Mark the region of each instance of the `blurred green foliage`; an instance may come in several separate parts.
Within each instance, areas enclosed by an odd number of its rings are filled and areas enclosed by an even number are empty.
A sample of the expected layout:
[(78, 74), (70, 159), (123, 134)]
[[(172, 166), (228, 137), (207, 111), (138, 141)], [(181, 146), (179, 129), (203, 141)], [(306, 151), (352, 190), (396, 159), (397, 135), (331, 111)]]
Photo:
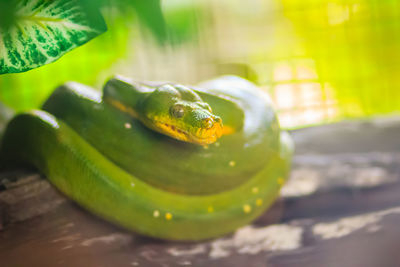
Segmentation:
[(357, 0), (343, 1), (337, 0), (321, 1), (303, 0), (299, 1), (287, 0), (282, 0), (285, 15), (292, 22), (297, 36), (305, 49), (304, 56), (313, 58), (320, 82), (331, 84), (334, 89), (341, 111), (345, 117), (358, 117), (391, 112), (400, 110), (400, 76), (398, 75), (400, 63), (400, 5), (399, 1), (393, 0)]
[(168, 5), (162, 5), (163, 9), (164, 15), (166, 22), (166, 27), (168, 36), (168, 40), (169, 44), (178, 44), (183, 43), (187, 41), (197, 41), (198, 35), (199, 35), (198, 28), (198, 24), (202, 23), (203, 10), (195, 3), (188, 1), (181, 2), (180, 0), (168, 1)]
[(94, 9), (92, 8), (110, 8), (114, 7), (120, 12), (121, 16), (130, 17), (133, 10), (137, 15), (138, 19), (145, 25), (160, 43), (164, 43), (167, 38), (167, 31), (165, 22), (161, 8), (161, 0), (94, 0), (80, 0), (87, 8), (88, 13)]

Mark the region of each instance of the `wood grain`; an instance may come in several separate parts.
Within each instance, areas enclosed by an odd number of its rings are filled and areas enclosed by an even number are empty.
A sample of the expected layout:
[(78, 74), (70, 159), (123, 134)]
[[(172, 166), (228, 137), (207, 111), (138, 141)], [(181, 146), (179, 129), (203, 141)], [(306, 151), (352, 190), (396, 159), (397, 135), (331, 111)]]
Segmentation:
[(0, 174), (0, 252), (1, 266), (247, 266), (398, 266), (400, 259), (397, 249), (400, 245), (400, 141), (400, 119), (393, 118), (367, 121), (353, 121), (298, 130), (292, 133), (296, 144), (296, 153), (290, 182), (283, 188), (281, 197), (272, 208), (251, 225), (239, 229), (231, 235), (201, 243), (166, 242), (136, 235), (102, 221), (83, 210), (60, 194), (42, 177), (31, 170), (17, 170)]

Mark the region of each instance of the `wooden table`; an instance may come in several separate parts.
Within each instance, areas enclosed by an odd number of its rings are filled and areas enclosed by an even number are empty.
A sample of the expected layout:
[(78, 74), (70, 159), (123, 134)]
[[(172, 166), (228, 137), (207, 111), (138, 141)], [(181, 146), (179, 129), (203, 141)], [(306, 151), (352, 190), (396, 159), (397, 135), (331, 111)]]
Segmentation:
[(93, 216), (62, 196), (44, 179), (33, 170), (18, 170), (0, 174), (0, 266), (42, 266), (100, 266), (258, 266), (372, 266), (400, 266), (400, 118), (389, 118), (363, 122), (353, 121), (298, 130), (292, 133), (297, 147), (290, 181), (282, 190), (282, 196), (272, 208), (251, 225), (246, 226), (227, 236), (217, 239), (195, 243), (167, 242), (139, 236), (107, 223)]

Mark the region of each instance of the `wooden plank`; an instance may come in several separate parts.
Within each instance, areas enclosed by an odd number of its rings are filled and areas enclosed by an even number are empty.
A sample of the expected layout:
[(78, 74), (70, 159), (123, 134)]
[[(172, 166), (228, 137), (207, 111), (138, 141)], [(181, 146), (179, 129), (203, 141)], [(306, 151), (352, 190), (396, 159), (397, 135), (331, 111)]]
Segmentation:
[(106, 223), (85, 211), (57, 192), (44, 178), (33, 172), (20, 170), (1, 174), (0, 197), (0, 252), (1, 266), (248, 266), (397, 266), (400, 261), (397, 249), (400, 245), (400, 163), (400, 120), (379, 119), (368, 123), (354, 121), (293, 131), (297, 149), (290, 181), (283, 189), (281, 197), (272, 208), (252, 224), (241, 228), (231, 235), (216, 239), (198, 243), (169, 242), (143, 237)]

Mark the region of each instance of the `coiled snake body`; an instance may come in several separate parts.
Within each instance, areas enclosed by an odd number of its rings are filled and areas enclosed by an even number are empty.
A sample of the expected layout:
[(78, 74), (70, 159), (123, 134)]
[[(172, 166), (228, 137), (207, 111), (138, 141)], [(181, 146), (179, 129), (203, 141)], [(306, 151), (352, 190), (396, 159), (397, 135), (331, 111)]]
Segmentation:
[(36, 166), (59, 190), (82, 206), (101, 217), (139, 233), (159, 238), (178, 240), (200, 240), (228, 233), (256, 218), (273, 202), (288, 174), (293, 147), (289, 136), (281, 131), (268, 97), (251, 83), (238, 77), (227, 76), (206, 82), (195, 88), (168, 83), (152, 84), (139, 83), (118, 77), (107, 81), (102, 95), (88, 87), (77, 83), (69, 83), (56, 89), (43, 106), (43, 110), (35, 110), (15, 116), (8, 125), (3, 138), (1, 151), (4, 162), (25, 162)]

